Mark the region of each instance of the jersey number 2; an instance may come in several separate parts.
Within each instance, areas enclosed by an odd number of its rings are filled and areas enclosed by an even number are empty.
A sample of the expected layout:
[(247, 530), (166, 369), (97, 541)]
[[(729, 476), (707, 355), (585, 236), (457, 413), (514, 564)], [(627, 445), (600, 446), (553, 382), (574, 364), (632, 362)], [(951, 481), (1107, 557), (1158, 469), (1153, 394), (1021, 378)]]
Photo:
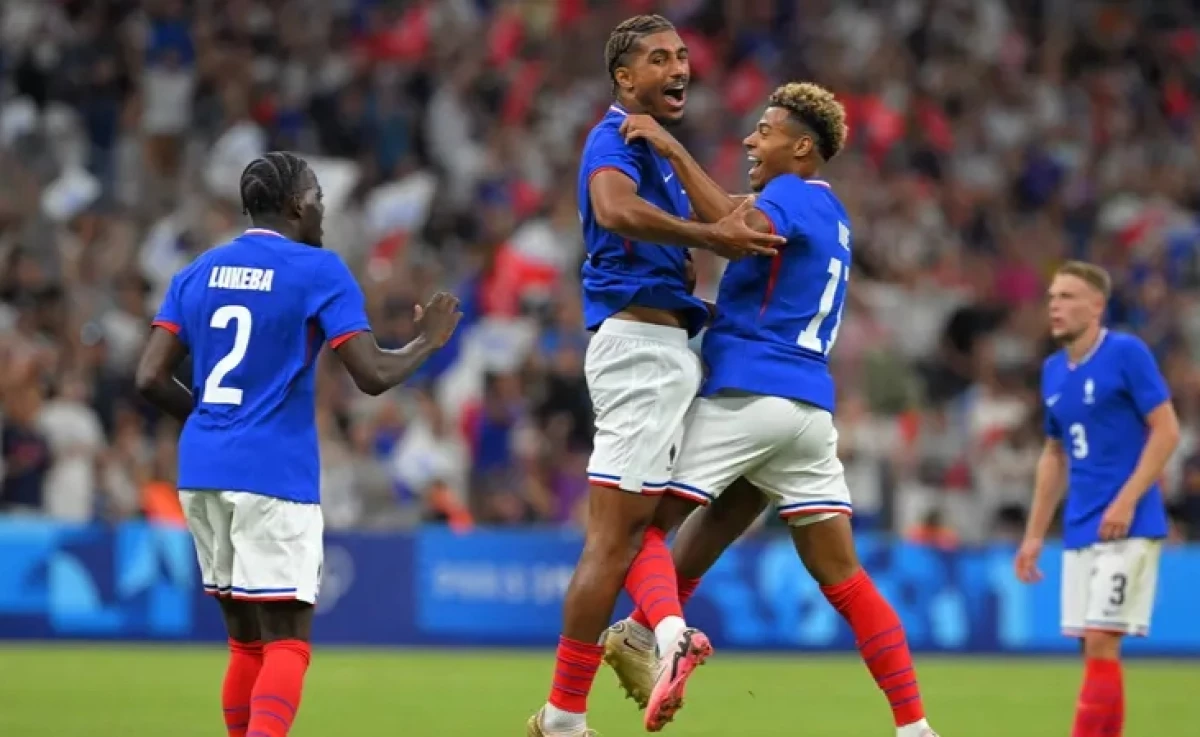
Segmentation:
[(806, 349), (826, 356), (831, 350), (836, 340), (841, 318), (841, 311), (844, 307), (845, 301), (839, 307), (838, 313), (834, 318), (834, 325), (827, 341), (823, 341), (819, 334), (824, 323), (833, 310), (837, 291), (840, 282), (849, 280), (850, 269), (842, 261), (831, 257), (828, 267), (828, 279), (820, 299), (818, 309), (797, 339), (797, 344)]
[(210, 327), (218, 329), (226, 329), (233, 323), (235, 331), (233, 348), (213, 368), (205, 383), (202, 402), (212, 404), (241, 405), (243, 398), (243, 390), (221, 385), (226, 376), (244, 360), (250, 338), (252, 323), (252, 315), (247, 307), (240, 305), (224, 305), (215, 311), (210, 322)]

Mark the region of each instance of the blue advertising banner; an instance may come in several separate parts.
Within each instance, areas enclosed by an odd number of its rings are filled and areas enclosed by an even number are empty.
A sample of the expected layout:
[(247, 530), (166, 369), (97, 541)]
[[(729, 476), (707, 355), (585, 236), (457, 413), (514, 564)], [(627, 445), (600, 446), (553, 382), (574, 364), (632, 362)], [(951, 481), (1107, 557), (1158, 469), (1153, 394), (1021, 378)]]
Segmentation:
[[(315, 636), (323, 643), (381, 646), (548, 646), (555, 642), (561, 619), (561, 603), (582, 541), (575, 532), (500, 530), (459, 535), (442, 528), (426, 528), (412, 534), (329, 534)], [(0, 521), (0, 639), (97, 639), (219, 641), (225, 638), (216, 606), (201, 593), (191, 543), (186, 531), (132, 523), (116, 527), (76, 526), (14, 519)], [(1060, 550), (1047, 550), (1042, 563), (1047, 579), (1037, 586), (1021, 586), (1011, 574), (1012, 549), (997, 547), (944, 551), (866, 536), (859, 541), (860, 554), (876, 582), (901, 614), (914, 650), (987, 653), (1072, 653), (1077, 646), (1058, 632)], [(752, 650), (841, 650), (853, 648), (852, 635), (802, 568), (786, 538), (749, 541), (730, 550), (706, 578), (687, 610), (689, 621), (707, 630), (719, 647)], [(1151, 636), (1128, 641), (1130, 653), (1200, 657), (1200, 587), (1196, 586), (1200, 547), (1175, 547), (1164, 551)], [(625, 615), (630, 604), (623, 599), (616, 614)]]

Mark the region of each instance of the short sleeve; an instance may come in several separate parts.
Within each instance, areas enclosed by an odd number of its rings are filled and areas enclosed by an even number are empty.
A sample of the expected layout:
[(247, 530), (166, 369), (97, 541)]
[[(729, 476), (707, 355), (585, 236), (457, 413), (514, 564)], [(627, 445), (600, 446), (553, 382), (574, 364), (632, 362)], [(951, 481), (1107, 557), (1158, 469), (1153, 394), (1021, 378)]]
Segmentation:
[(770, 221), (774, 233), (790, 239), (798, 237), (808, 193), (806, 188), (811, 186), (795, 176), (777, 176), (766, 185), (755, 201), (755, 207)]
[(1043, 407), (1044, 417), (1043, 422), (1045, 435), (1050, 438), (1061, 440), (1063, 436), (1062, 430), (1059, 424), (1053, 415), (1049, 407)]
[(585, 180), (590, 182), (593, 176), (602, 171), (609, 170), (619, 171), (634, 181), (635, 185), (641, 186), (641, 179), (637, 146), (646, 146), (644, 142), (626, 143), (620, 135), (616, 126), (606, 126), (597, 130), (588, 148), (582, 165), (586, 174)]
[(1170, 394), (1164, 378), (1147, 346), (1140, 340), (1133, 338), (1127, 341), (1122, 352), (1122, 373), (1126, 388), (1131, 396), (1140, 415), (1145, 416), (1170, 399)]
[(188, 338), (186, 334), (181, 296), (184, 271), (173, 277), (158, 311), (152, 322), (152, 326), (162, 328), (176, 335), (184, 344), (188, 344)]
[(365, 299), (361, 289), (348, 268), (337, 254), (326, 252), (328, 256), (319, 263), (320, 272), (312, 282), (317, 285), (314, 295), (312, 311), (331, 347), (336, 348), (351, 337), (370, 330), (365, 307)]

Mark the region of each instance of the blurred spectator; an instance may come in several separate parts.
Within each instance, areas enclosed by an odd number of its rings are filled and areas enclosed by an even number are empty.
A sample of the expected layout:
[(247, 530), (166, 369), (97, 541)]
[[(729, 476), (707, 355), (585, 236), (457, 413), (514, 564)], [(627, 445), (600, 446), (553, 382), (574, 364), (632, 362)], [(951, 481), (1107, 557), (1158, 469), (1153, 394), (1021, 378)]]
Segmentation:
[[(588, 337), (581, 324), (577, 276), (584, 253), (577, 221), (576, 165), (582, 138), (609, 101), (610, 85), (596, 59), (611, 26), (640, 2), (410, 2), (9, 0), (0, 11), (0, 376), (3, 435), (2, 506), (66, 519), (147, 517), (179, 523), (173, 500), (175, 427), (134, 398), (131, 375), (152, 314), (173, 274), (205, 249), (240, 232), (236, 181), (244, 164), (269, 147), (304, 153), (321, 179), (327, 203), (326, 241), (360, 275), (379, 342), (398, 347), (413, 336), (412, 308), (440, 287), (460, 293), (465, 315), (457, 337), (404, 388), (378, 400), (358, 397), (334, 359), (319, 360), (318, 422), (323, 454), (322, 489), (330, 528), (419, 524), (582, 524), (592, 417), (582, 370)], [(1056, 263), (1081, 257), (1106, 265), (1117, 283), (1108, 322), (1143, 336), (1163, 364), (1183, 424), (1184, 446), (1168, 474), (1177, 532), (1200, 535), (1197, 412), (1200, 408), (1200, 62), (1196, 44), (1177, 42), (1196, 25), (1182, 4), (1104, 6), (1083, 3), (694, 0), (663, 5), (693, 51), (690, 111), (678, 134), (725, 187), (744, 187), (742, 140), (773, 84), (795, 74), (832, 87), (847, 106), (852, 141), (826, 173), (853, 216), (855, 270), (832, 367), (839, 384), (840, 451), (856, 499), (856, 525), (906, 531), (946, 544), (1019, 535), (1041, 440), (1037, 377), (1047, 345), (1042, 295)], [(723, 263), (708, 253), (697, 253), (698, 294), (714, 299)]]

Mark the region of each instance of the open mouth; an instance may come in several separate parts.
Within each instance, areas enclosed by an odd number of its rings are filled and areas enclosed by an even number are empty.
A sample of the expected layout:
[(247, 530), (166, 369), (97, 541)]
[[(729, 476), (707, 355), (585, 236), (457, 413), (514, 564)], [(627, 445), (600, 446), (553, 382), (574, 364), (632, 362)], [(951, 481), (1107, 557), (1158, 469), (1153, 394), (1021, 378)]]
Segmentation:
[(753, 155), (747, 157), (750, 165), (748, 172), (749, 176), (754, 176), (760, 167), (761, 165), (761, 160)]
[(668, 106), (674, 110), (679, 110), (683, 108), (686, 101), (686, 82), (677, 82), (666, 87), (663, 91), (664, 98)]

